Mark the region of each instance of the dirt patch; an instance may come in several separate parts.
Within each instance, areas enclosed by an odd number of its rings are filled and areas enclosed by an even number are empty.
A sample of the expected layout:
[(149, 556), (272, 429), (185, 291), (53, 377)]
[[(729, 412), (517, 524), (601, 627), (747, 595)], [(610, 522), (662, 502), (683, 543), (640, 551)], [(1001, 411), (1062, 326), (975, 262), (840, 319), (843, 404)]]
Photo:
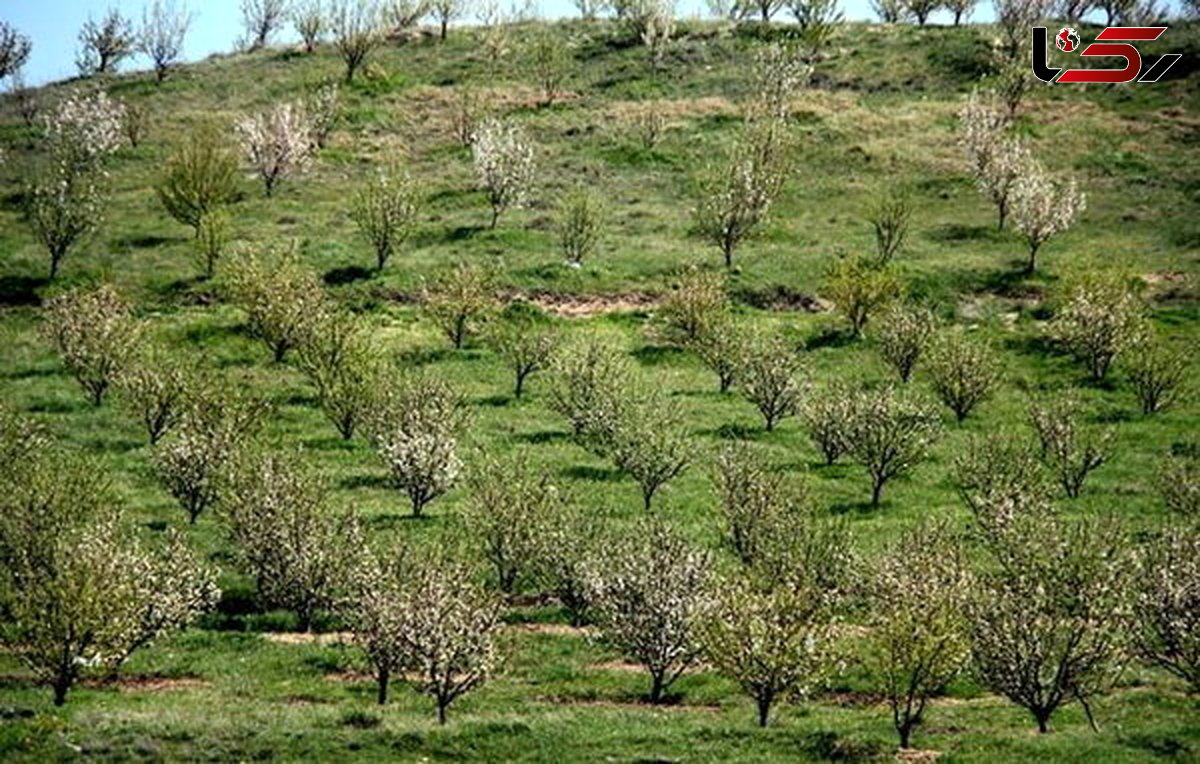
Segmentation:
[(617, 660), (589, 664), (587, 668), (593, 670), (611, 671), (633, 673), (639, 673), (645, 671), (644, 667), (640, 665), (625, 661)]
[(900, 761), (913, 762), (929, 762), (936, 761), (942, 754), (940, 751), (924, 749), (900, 749), (896, 755), (896, 759)]
[(599, 699), (591, 699), (557, 696), (541, 696), (536, 698), (537, 701), (557, 705), (568, 705), (627, 710), (696, 713), (719, 713), (721, 709), (720, 705), (710, 704), (699, 704), (671, 703), (653, 704), (645, 702), (622, 701)]
[(550, 292), (537, 292), (513, 296), (529, 301), (549, 313), (562, 317), (579, 318), (614, 312), (627, 312), (653, 309), (659, 302), (657, 297), (648, 293), (640, 292), (607, 295), (565, 294)]
[(262, 637), (268, 641), (280, 644), (298, 645), (303, 644), (327, 645), (352, 643), (353, 635), (349, 632), (332, 632), (326, 633), (304, 632), (263, 632)]
[(585, 638), (589, 636), (591, 632), (588, 628), (572, 626), (568, 624), (554, 623), (519, 623), (509, 625), (512, 630), (532, 633)]
[(122, 676), (110, 679), (99, 679), (87, 680), (81, 683), (85, 686), (97, 688), (114, 688), (122, 692), (155, 692), (201, 688), (211, 686), (210, 682), (199, 677), (191, 676), (184, 677), (140, 676)]

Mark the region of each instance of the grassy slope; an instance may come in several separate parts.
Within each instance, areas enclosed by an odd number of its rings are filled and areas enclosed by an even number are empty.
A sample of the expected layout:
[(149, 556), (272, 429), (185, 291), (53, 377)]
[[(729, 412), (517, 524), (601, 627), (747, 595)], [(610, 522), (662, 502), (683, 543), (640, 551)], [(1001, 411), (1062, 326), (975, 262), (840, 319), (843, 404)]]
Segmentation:
[[(1143, 273), (1198, 273), (1197, 78), (1115, 89), (1038, 89), (1020, 124), (1046, 162), (1081, 176), (1090, 204), (1083, 223), (1045, 248), (1041, 274), (1024, 282), (1011, 277), (1022, 248), (1012, 235), (995, 233), (991, 209), (972, 187), (954, 140), (954, 113), (971, 80), (950, 67), (968, 68), (986, 30), (854, 27), (796, 107), (800, 167), (762, 236), (742, 249), (732, 286), (749, 303), (781, 291), (814, 295), (831, 254), (870, 246), (865, 202), (880, 183), (906, 183), (917, 193), (914, 232), (901, 265), (917, 295), (936, 301), (944, 317), (972, 323), (1006, 349), (1010, 368), (1004, 390), (963, 426), (951, 426), (929, 462), (889, 486), (884, 507), (869, 510), (865, 477), (853, 466), (824, 467), (794, 420), (770, 435), (760, 431), (754, 409), (736, 396), (721, 396), (694, 358), (656, 344), (646, 313), (632, 312), (566, 321), (569, 332), (604, 331), (624, 341), (650, 377), (683, 400), (697, 444), (697, 465), (662, 492), (658, 510), (709, 544), (717, 534), (704, 454), (726, 437), (748, 436), (769, 446), (783, 465), (808, 471), (821, 501), (849, 518), (865, 551), (926, 513), (962, 513), (947, 474), (951, 455), (969, 433), (1020, 425), (1029, 391), (1083, 384), (1078, 366), (1046, 344), (1043, 297), (1069, 270), (1103, 264)], [(471, 33), (458, 33), (444, 46), (428, 43), (389, 47), (373, 59), (371, 75), (347, 91), (343, 125), (306, 179), (287, 183), (270, 201), (248, 180), (234, 217), (245, 246), (299, 242), (308, 260), (335, 281), (372, 261), (346, 214), (347, 196), (377, 163), (405, 158), (429, 187), (426, 222), (414, 245), (381, 276), (330, 286), (339, 299), (370, 311), (391, 351), (435, 368), (458, 382), (477, 402), (472, 442), (482, 448), (529, 447), (596, 509), (621, 520), (640, 512), (636, 487), (568, 440), (535, 379), (527, 401), (511, 401), (503, 368), (482, 348), (453, 353), (403, 299), (430, 270), (457, 258), (498, 263), (513, 289), (585, 294), (663, 291), (688, 262), (716, 265), (717, 254), (688, 234), (689, 179), (734, 133), (752, 35), (721, 35), (711, 26), (688, 26), (660, 74), (646, 66), (643, 50), (618, 44), (596, 27), (562, 25), (581, 40), (572, 98), (550, 109), (532, 107), (532, 89), (514, 73), (489, 82), (507, 110), (538, 138), (543, 182), (530, 209), (510, 213), (489, 233), (484, 198), (470, 189), (469, 157), (448, 132), (452, 86), (489, 78)], [(269, 644), (256, 635), (201, 628), (139, 654), (129, 672), (200, 677), (208, 684), (154, 693), (84, 687), (63, 711), (50, 711), (46, 691), (28, 686), (18, 666), (0, 657), (4, 705), (17, 718), (0, 722), (0, 751), (41, 759), (78, 750), (109, 756), (248, 758), (345, 755), (561, 759), (734, 759), (870, 757), (893, 745), (883, 707), (830, 696), (784, 712), (773, 730), (752, 729), (750, 706), (727, 681), (703, 672), (681, 680), (682, 707), (659, 711), (636, 706), (642, 676), (590, 667), (616, 656), (577, 637), (516, 630), (506, 675), (452, 709), (452, 725), (436, 730), (423, 700), (400, 691), (393, 707), (376, 711), (367, 681), (335, 682), (325, 676), (357, 666), (351, 648)], [(181, 70), (161, 89), (140, 76), (117, 79), (112, 92), (148, 103), (157, 121), (149, 142), (114, 159), (112, 208), (102, 233), (66, 262), (63, 285), (108, 277), (134, 296), (162, 339), (261, 385), (280, 406), (270, 436), (305, 444), (338, 485), (338, 499), (356, 507), (379, 532), (436, 533), (456, 522), (459, 491), (437, 502), (426, 524), (400, 523), (405, 509), (365, 444), (337, 441), (298, 371), (271, 366), (232, 308), (209, 304), (188, 252), (188, 232), (161, 213), (150, 188), (172, 138), (201, 119), (222, 118), (293, 96), (340, 69), (331, 50), (309, 58), (275, 51), (212, 60)], [(0, 120), (0, 139), (19, 150), (0, 180), (0, 396), (109, 463), (136, 519), (154, 533), (183, 517), (155, 484), (141, 431), (115, 404), (92, 410), (36, 333), (37, 310), (21, 304), (59, 287), (40, 283), (46, 261), (20, 221), (19, 149), (35, 136), (10, 116)], [(1075, 708), (1063, 712), (1055, 735), (1038, 739), (1021, 712), (964, 680), (933, 708), (917, 743), (964, 760), (1126, 760), (1200, 752), (1196, 702), (1159, 673), (1135, 668), (1120, 691), (1101, 704), (1102, 734), (1092, 734)], [(1067, 512), (1118, 511), (1136, 527), (1154, 527), (1163, 515), (1152, 484), (1159, 455), (1197, 430), (1195, 403), (1143, 419), (1119, 371), (1110, 385), (1083, 388), (1098, 420), (1119, 423), (1120, 449)], [(560, 267), (548, 215), (561, 191), (584, 179), (604, 189), (613, 221), (600, 253), (580, 272)], [(759, 311), (746, 305), (757, 320), (788, 324), (807, 344), (815, 377), (887, 377), (869, 344), (846, 342), (829, 314)], [(1194, 344), (1200, 329), (1194, 290), (1155, 288), (1154, 318), (1172, 335)], [(672, 100), (671, 131), (654, 151), (641, 148), (628, 125), (629, 102), (648, 97)], [(231, 572), (225, 613), (208, 624), (251, 629), (286, 627), (287, 617), (246, 610), (248, 586)], [(189, 532), (199, 546), (222, 562), (229, 554), (211, 517)], [(866, 676), (851, 666), (837, 688), (851, 694), (869, 689)], [(1195, 50), (1196, 31), (1175, 27), (1166, 48)], [(557, 612), (515, 612), (514, 619), (555, 620)]]

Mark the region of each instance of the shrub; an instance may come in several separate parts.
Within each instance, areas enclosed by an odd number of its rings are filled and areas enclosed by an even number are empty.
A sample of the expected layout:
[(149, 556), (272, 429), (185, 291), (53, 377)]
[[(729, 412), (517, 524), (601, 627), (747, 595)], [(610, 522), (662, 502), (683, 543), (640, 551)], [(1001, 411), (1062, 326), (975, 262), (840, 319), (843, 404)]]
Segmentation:
[(288, 252), (277, 255), (246, 254), (232, 263), (227, 276), (228, 291), (232, 301), (245, 312), (251, 333), (263, 341), (272, 352), (274, 361), (281, 364), (290, 350), (304, 343), (310, 336), (314, 326), (325, 308), (325, 296), (317, 274), (301, 263), (295, 253)]
[(365, 64), (371, 52), (384, 43), (386, 38), (378, 5), (372, 0), (331, 0), (328, 18), (328, 24), (335, 48), (342, 59), (346, 70), (346, 83), (352, 83), (355, 75)]
[(800, 408), (800, 415), (814, 444), (821, 453), (827, 466), (835, 464), (850, 448), (849, 436), (851, 419), (854, 413), (853, 392), (848, 386), (839, 382), (834, 382), (821, 387), (810, 396)]
[(473, 537), (479, 540), (483, 556), (491, 566), (497, 588), (508, 596), (514, 594), (533, 572), (546, 527), (563, 499), (562, 493), (545, 471), (534, 467), (527, 453), (518, 453), (511, 457), (484, 457), (477, 469), (467, 478), (470, 491), (463, 518), (464, 523)]
[(454, 267), (443, 272), (439, 277), (423, 286), (422, 293), (422, 308), (444, 333), (456, 349), (462, 348), (468, 337), (475, 333), (475, 323), (482, 320), (494, 309), (496, 302), (492, 274), (484, 268), (461, 262)]
[(664, 328), (664, 333), (669, 340), (685, 346), (698, 341), (700, 337), (718, 324), (728, 319), (730, 301), (726, 291), (726, 279), (722, 274), (706, 272), (692, 266), (685, 271), (676, 287), (661, 302), (656, 314)]
[(76, 65), (82, 75), (103, 74), (115, 72), (121, 61), (133, 54), (136, 42), (132, 22), (123, 16), (117, 8), (110, 8), (98, 23), (89, 16), (78, 34), (79, 49), (76, 60)]
[(747, 399), (755, 405), (764, 419), (766, 430), (771, 432), (779, 421), (796, 413), (805, 388), (799, 377), (803, 367), (799, 355), (788, 341), (777, 335), (755, 339), (742, 356), (739, 385)]
[(646, 521), (634, 531), (610, 542), (605, 556), (594, 572), (590, 587), (595, 604), (594, 613), (603, 638), (631, 660), (645, 667), (651, 678), (649, 701), (656, 704), (663, 701), (663, 694), (683, 672), (697, 661), (701, 652), (698, 629), (711, 617), (712, 607), (708, 592), (711, 562), (707, 554), (693, 547), (660, 522)]
[(749, 330), (745, 325), (728, 314), (723, 316), (705, 326), (698, 336), (688, 344), (710, 370), (717, 375), (719, 393), (726, 393), (736, 380), (741, 370), (741, 363), (743, 352), (749, 337)]
[(542, 94), (542, 104), (551, 105), (564, 83), (568, 79), (573, 60), (572, 52), (569, 44), (558, 34), (552, 31), (536, 33), (527, 45), (526, 53), (527, 69), (534, 79)]
[(977, 518), (1001, 519), (1030, 505), (1047, 503), (1049, 492), (1044, 467), (1023, 439), (1014, 438), (1010, 433), (1001, 431), (982, 438), (973, 438), (954, 460), (955, 479), (960, 497)]
[(874, 562), (869, 589), (873, 639), (879, 647), (868, 654), (872, 675), (878, 677), (891, 711), (902, 749), (909, 748), (913, 729), (922, 722), (928, 700), (964, 669), (970, 654), (965, 609), (969, 599), (970, 581), (963, 551), (946, 524), (925, 522), (906, 533)]
[(602, 204), (596, 194), (581, 186), (565, 196), (559, 208), (556, 224), (561, 248), (567, 263), (573, 266), (580, 266), (586, 257), (594, 252), (604, 224), (604, 212)]
[(188, 396), (193, 386), (189, 365), (178, 356), (156, 345), (142, 350), (118, 374), (116, 381), (120, 396), (125, 404), (145, 427), (151, 445), (157, 444), (163, 435), (181, 419), (188, 402)]
[(381, 457), (391, 471), (394, 485), (408, 495), (414, 516), (420, 516), (429, 503), (452, 487), (461, 472), (462, 463), (457, 453), (459, 437), (466, 423), (467, 414), (463, 398), (446, 383), (425, 375), (409, 375), (384, 391), (371, 414), (369, 424), (370, 436)]
[(157, 82), (161, 83), (166, 77), (171, 66), (175, 64), (182, 54), (187, 31), (192, 19), (185, 6), (176, 6), (173, 0), (153, 0), (143, 11), (142, 22), (138, 38), (138, 51), (151, 60)]
[(374, 248), (376, 257), (376, 269), (382, 271), (388, 260), (412, 233), (420, 210), (420, 193), (408, 174), (398, 170), (385, 170), (380, 172), (360, 190), (355, 198), (350, 215), (364, 236)]
[(1173, 454), (1166, 459), (1160, 474), (1159, 485), (1164, 502), (1170, 510), (1186, 518), (1200, 518), (1200, 445), (1191, 444), (1177, 454)]
[(834, 302), (836, 310), (845, 317), (855, 337), (860, 337), (872, 314), (901, 296), (901, 285), (897, 276), (890, 268), (875, 268), (864, 257), (858, 256), (839, 257), (831, 266), (827, 275), (825, 285), (828, 297)]
[(1055, 475), (1067, 496), (1073, 498), (1080, 494), (1086, 477), (1110, 459), (1114, 435), (1111, 430), (1085, 426), (1081, 421), (1081, 405), (1073, 398), (1065, 396), (1032, 403), (1030, 407), (1030, 420), (1040, 440), (1042, 457)]
[(267, 607), (294, 611), (302, 631), (309, 631), (318, 612), (333, 609), (347, 583), (363, 544), (352, 512), (333, 513), (328, 507), (328, 486), (302, 459), (299, 453), (246, 453), (239, 458), (222, 492), (221, 513), (242, 569), (255, 580), (260, 598)]
[(267, 112), (241, 117), (235, 126), (246, 160), (263, 183), (265, 195), (270, 197), (281, 180), (300, 174), (308, 168), (311, 162), (315, 146), (311, 123), (304, 105), (298, 102), (279, 103)]
[(877, 342), (880, 354), (886, 362), (895, 369), (902, 382), (908, 382), (916, 365), (933, 340), (937, 324), (936, 318), (929, 309), (908, 304), (896, 304), (887, 309), (880, 317), (872, 334)]
[(163, 176), (156, 187), (158, 198), (167, 212), (180, 223), (191, 226), (199, 237), (206, 217), (217, 213), (237, 197), (238, 166), (236, 157), (220, 133), (210, 127), (202, 127), (189, 134), (185, 142), (168, 158)]
[(711, 168), (699, 182), (700, 198), (694, 212), (695, 227), (699, 234), (721, 250), (726, 267), (732, 267), (734, 250), (760, 226), (788, 176), (790, 147), (784, 141), (778, 121), (752, 124), (741, 134), (726, 165), (718, 168)]
[(492, 209), (490, 228), (494, 229), (501, 213), (513, 207), (519, 207), (523, 205), (533, 183), (535, 170), (533, 146), (521, 128), (513, 123), (503, 123), (491, 118), (481, 123), (472, 137), (471, 145), (477, 185), (485, 191)]
[(124, 117), (122, 123), (123, 132), (131, 147), (136, 148), (143, 143), (152, 123), (150, 112), (144, 103), (139, 101), (123, 100), (121, 104)]
[(662, 486), (682, 473), (690, 463), (692, 448), (683, 430), (682, 415), (678, 408), (661, 395), (652, 394), (622, 409), (609, 436), (612, 458), (619, 468), (639, 483), (642, 493), (644, 510), (650, 510), (653, 497)]
[(1104, 379), (1114, 360), (1123, 352), (1143, 338), (1145, 307), (1137, 292), (1118, 275), (1099, 273), (1076, 278), (1066, 289), (1062, 307), (1052, 324), (1052, 334), (1086, 364), (1093, 380), (1098, 381)]
[(345, 440), (350, 440), (359, 426), (368, 416), (374, 401), (384, 383), (384, 370), (378, 347), (373, 343), (363, 320), (349, 313), (335, 312), (323, 314), (298, 348), (299, 366), (316, 389), (318, 401), (326, 416)]
[(872, 482), (871, 506), (878, 506), (884, 485), (893, 478), (923, 461), (929, 448), (940, 435), (940, 424), (936, 413), (923, 403), (913, 398), (904, 397), (891, 386), (874, 391), (864, 391), (853, 398), (853, 410), (848, 429), (849, 453), (866, 468)]
[(1029, 250), (1029, 256), (1025, 269), (1025, 273), (1033, 273), (1036, 267), (1036, 257), (1040, 247), (1054, 235), (1069, 228), (1086, 208), (1086, 196), (1078, 191), (1074, 180), (1065, 181), (1057, 180), (1037, 162), (1028, 161), (1011, 185), (1011, 211), (1015, 227), (1025, 237)]
[(601, 340), (593, 339), (566, 345), (557, 353), (552, 362), (551, 408), (567, 420), (576, 436), (609, 430), (617, 411), (623, 403), (632, 378), (632, 367), (627, 356), (617, 348)]
[(791, 101), (807, 81), (811, 73), (811, 69), (790, 46), (769, 44), (761, 47), (756, 53), (753, 64), (751, 89), (752, 97), (750, 112), (754, 118), (784, 120), (789, 116)]
[(557, 332), (534, 319), (516, 315), (497, 322), (488, 335), (489, 343), (514, 377), (513, 395), (518, 399), (522, 397), (527, 377), (546, 368), (551, 362), (559, 343)]
[(340, 92), (337, 84), (331, 82), (318, 87), (310, 93), (305, 102), (305, 110), (309, 117), (312, 138), (317, 148), (323, 148), (336, 127), (340, 113)]
[(985, 343), (968, 339), (963, 332), (956, 331), (944, 335), (930, 352), (928, 366), (933, 388), (939, 397), (954, 413), (957, 421), (962, 422), (977, 405), (988, 398), (994, 391), (1001, 378), (1001, 366), (998, 357)]
[(46, 306), (45, 334), (53, 342), (67, 369), (75, 378), (96, 406), (101, 404), (105, 393), (139, 348), (141, 328), (132, 316), (127, 302), (108, 284), (95, 289), (77, 289), (50, 300)]
[(1172, 347), (1159, 337), (1146, 337), (1136, 344), (1129, 355), (1127, 372), (1141, 405), (1143, 414), (1155, 413), (1172, 404), (1181, 396), (1188, 375), (1190, 364), (1188, 356), (1183, 350)]
[(879, 194), (873, 203), (868, 216), (874, 230), (877, 256), (874, 263), (876, 268), (887, 266), (901, 250), (905, 242), (912, 213), (911, 199), (904, 190), (896, 187), (892, 187)]
[(1136, 574), (1136, 610), (1138, 621), (1135, 633), (1135, 646), (1140, 656), (1188, 683), (1193, 691), (1200, 691), (1200, 535), (1194, 526), (1177, 526), (1166, 530), (1161, 537), (1152, 541), (1140, 552)]
[(733, 443), (725, 446), (718, 452), (713, 471), (713, 483), (720, 502), (728, 544), (744, 565), (753, 565), (761, 561), (763, 544), (768, 543), (766, 535), (780, 527), (779, 517), (804, 500), (803, 493), (780, 471), (771, 466), (760, 450), (746, 443)]
[(485, 119), (486, 111), (486, 106), (476, 90), (469, 87), (464, 86), (456, 88), (452, 116), (454, 136), (463, 146), (470, 147), (473, 141), (474, 136)]

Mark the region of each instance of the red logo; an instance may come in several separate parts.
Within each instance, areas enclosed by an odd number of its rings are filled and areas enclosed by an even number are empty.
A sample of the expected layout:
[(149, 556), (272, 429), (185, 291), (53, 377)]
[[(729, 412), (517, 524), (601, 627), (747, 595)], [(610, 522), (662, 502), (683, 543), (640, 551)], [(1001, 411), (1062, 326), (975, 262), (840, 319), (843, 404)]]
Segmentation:
[[(1045, 82), (1070, 83), (1109, 83), (1156, 82), (1182, 57), (1177, 53), (1166, 53), (1144, 68), (1141, 53), (1131, 42), (1158, 40), (1168, 29), (1164, 27), (1107, 27), (1096, 36), (1096, 41), (1083, 47), (1079, 54), (1086, 57), (1094, 56), (1124, 59), (1124, 68), (1115, 69), (1109, 68), (1063, 69), (1048, 66), (1047, 57), (1047, 31), (1045, 27), (1033, 27), (1032, 64), (1034, 76)], [(1077, 51), (1081, 44), (1076, 29), (1063, 27), (1054, 38), (1058, 50), (1068, 53)]]

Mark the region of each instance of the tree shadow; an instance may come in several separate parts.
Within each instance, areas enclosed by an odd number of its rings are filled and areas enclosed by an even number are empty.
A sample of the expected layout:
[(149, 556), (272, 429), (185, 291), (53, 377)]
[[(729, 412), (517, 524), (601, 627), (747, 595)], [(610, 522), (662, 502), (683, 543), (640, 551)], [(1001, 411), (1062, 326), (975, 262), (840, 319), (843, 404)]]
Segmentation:
[(855, 342), (857, 338), (849, 331), (838, 328), (826, 328), (806, 342), (806, 348), (810, 350), (825, 348), (836, 349), (845, 347)]
[(0, 276), (0, 305), (16, 307), (21, 306), (39, 306), (42, 301), (37, 291), (48, 283), (47, 279), (39, 277), (19, 276)]
[(562, 470), (560, 474), (571, 478), (596, 482), (616, 482), (622, 479), (623, 475), (618, 468), (597, 467), (589, 465), (574, 465)]
[(352, 265), (332, 269), (326, 272), (322, 277), (324, 282), (329, 285), (341, 285), (370, 279), (375, 275), (376, 271), (356, 265)]
[(571, 439), (569, 433), (557, 430), (545, 430), (531, 433), (524, 433), (514, 436), (516, 440), (533, 445), (537, 445), (567, 440)]

